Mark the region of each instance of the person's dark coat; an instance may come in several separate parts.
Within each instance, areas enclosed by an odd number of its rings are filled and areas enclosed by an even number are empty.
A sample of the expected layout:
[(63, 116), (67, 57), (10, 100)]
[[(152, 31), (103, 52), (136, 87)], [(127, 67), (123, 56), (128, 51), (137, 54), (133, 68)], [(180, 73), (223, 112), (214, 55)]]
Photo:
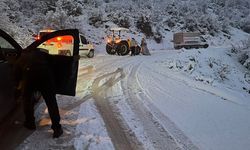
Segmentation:
[(52, 123), (51, 127), (54, 131), (54, 135), (57, 130), (61, 130), (60, 117), (57, 103), (56, 98), (56, 92), (55, 77), (52, 69), (49, 64), (51, 56), (48, 54), (39, 50), (34, 51), (29, 51), (23, 52), (15, 64), (15, 76), (16, 82), (20, 89), (23, 102), (24, 113), (25, 115), (25, 120), (24, 125), (28, 128), (35, 129), (34, 106), (34, 102), (32, 99), (32, 94), (36, 91), (40, 91), (43, 97), (48, 108), (49, 113)]

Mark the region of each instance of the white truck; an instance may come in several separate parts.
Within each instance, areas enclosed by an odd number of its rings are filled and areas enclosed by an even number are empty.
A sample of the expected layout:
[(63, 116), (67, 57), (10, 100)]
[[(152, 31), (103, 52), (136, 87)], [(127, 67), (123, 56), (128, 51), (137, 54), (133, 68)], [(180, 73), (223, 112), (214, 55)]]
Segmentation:
[(185, 49), (196, 48), (207, 48), (209, 46), (205, 39), (203, 38), (199, 32), (180, 32), (178, 33), (174, 33), (173, 36), (174, 48), (176, 49), (187, 48)]
[[(73, 52), (73, 38), (70, 36), (60, 36), (47, 41), (39, 46), (39, 48), (45, 49), (49, 54), (71, 56)], [(79, 34), (79, 52), (80, 56), (86, 56), (90, 58), (93, 58), (94, 56), (94, 45), (87, 41), (87, 39), (81, 34)], [(36, 40), (37, 40), (41, 39), (39, 38), (49, 33), (56, 31), (57, 30), (41, 30), (36, 38)]]

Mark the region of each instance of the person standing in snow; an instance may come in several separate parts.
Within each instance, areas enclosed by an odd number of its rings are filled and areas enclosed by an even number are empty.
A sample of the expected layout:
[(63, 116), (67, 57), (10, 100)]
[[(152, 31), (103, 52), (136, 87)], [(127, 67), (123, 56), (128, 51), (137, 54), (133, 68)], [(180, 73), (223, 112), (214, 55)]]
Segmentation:
[(136, 54), (136, 49), (138, 44), (137, 43), (135, 39), (133, 38), (132, 37), (130, 46), (131, 48), (131, 56), (135, 56)]
[(56, 93), (55, 88), (56, 90), (55, 79), (52, 69), (49, 64), (50, 59), (50, 55), (44, 52), (37, 50), (23, 52), (14, 65), (14, 69), (16, 77), (15, 77), (17, 85), (21, 88), (21, 99), (23, 103), (23, 108), (25, 116), (24, 127), (31, 130), (35, 130), (36, 129), (34, 113), (34, 99), (32, 99), (32, 96), (35, 91), (40, 91), (46, 103), (51, 120), (52, 124), (51, 128), (52, 128), (54, 132), (53, 134), (53, 138), (57, 138), (61, 136), (63, 132), (60, 122), (60, 116), (56, 98)]
[(142, 38), (141, 43), (141, 53), (144, 55), (151, 55), (147, 46), (147, 44), (145, 38)]

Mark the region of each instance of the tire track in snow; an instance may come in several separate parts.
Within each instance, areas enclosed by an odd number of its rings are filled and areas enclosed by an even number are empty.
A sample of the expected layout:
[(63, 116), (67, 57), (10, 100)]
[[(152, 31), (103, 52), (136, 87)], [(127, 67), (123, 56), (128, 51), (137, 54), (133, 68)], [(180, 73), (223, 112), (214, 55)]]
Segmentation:
[[(139, 95), (140, 99), (143, 99), (145, 103), (146, 106), (147, 104), (147, 108), (152, 112), (154, 116), (162, 125), (175, 139), (182, 149), (187, 150), (199, 150), (199, 148), (195, 145), (193, 143), (175, 124), (173, 121), (172, 121), (157, 108), (151, 101), (152, 97), (146, 93), (142, 93), (140, 94)], [(174, 79), (167, 75), (159, 72), (154, 72), (156, 71), (151, 68), (153, 67), (149, 67), (148, 64), (144, 64), (143, 68), (145, 68), (152, 73), (154, 73), (157, 75), (167, 76), (169, 78)], [(187, 83), (181, 80), (178, 80), (176, 81), (186, 85), (187, 85)], [(165, 92), (169, 97), (174, 97), (172, 98), (178, 99), (171, 95)], [(140, 85), (138, 86), (142, 89), (143, 88), (139, 81), (137, 82)], [(134, 79), (138, 79), (138, 74), (136, 74), (134, 78)], [(157, 90), (163, 91), (165, 91), (160, 88)], [(160, 80), (155, 78), (154, 78), (154, 80)], [(151, 74), (152, 78), (154, 75)]]
[[(181, 149), (173, 138), (161, 125), (161, 124), (156, 121), (150, 111), (145, 107), (144, 106), (143, 102), (137, 97), (138, 95), (134, 93), (134, 86), (137, 85), (137, 79), (136, 74), (141, 64), (137, 64), (133, 66), (131, 71), (126, 82), (122, 82), (123, 89), (125, 94), (126, 96), (130, 98), (127, 100), (131, 108), (140, 120), (147, 135), (147, 136), (152, 143), (155, 149), (160, 150), (174, 150)], [(124, 90), (124, 89), (128, 88), (129, 87), (131, 88), (128, 90)]]
[[(92, 83), (96, 77), (98, 77), (99, 74), (104, 74), (107, 69), (106, 67), (112, 66), (113, 62), (119, 60), (119, 58), (117, 57), (113, 57), (110, 59), (104, 59), (107, 57), (103, 56), (101, 58), (97, 57), (99, 59), (86, 59), (88, 60), (83, 59), (79, 65), (77, 83), (77, 95), (81, 97), (84, 97), (85, 95), (84, 91), (88, 90), (90, 90), (85, 88), (88, 86), (92, 86), (90, 85), (86, 85), (84, 84)], [(95, 62), (96, 60), (97, 62), (97, 63)], [(92, 96), (91, 93), (90, 96)], [(100, 64), (102, 65), (99, 65)]]
[[(109, 135), (115, 148), (121, 150), (126, 150), (141, 149), (138, 145), (134, 144), (136, 142), (132, 142), (125, 133), (126, 129), (122, 123), (117, 116), (115, 116), (112, 106), (110, 104), (106, 94), (108, 93), (107, 90), (126, 76), (125, 75), (124, 76), (123, 69), (118, 68), (115, 72), (106, 74), (102, 76), (95, 79), (92, 86), (93, 93), (92, 93), (94, 100), (95, 98), (95, 103), (104, 121)], [(107, 79), (102, 85), (100, 85), (101, 81)], [(120, 76), (116, 76), (120, 74)]]
[[(108, 61), (107, 61), (101, 65), (95, 68), (94, 65), (82, 66), (79, 68), (78, 75), (78, 81), (76, 82), (83, 82), (87, 80), (92, 80), (96, 77), (98, 73), (102, 73), (105, 70), (107, 70), (106, 66), (107, 67), (111, 66), (114, 62), (114, 61), (121, 60), (119, 57), (117, 57), (112, 59)], [(72, 104), (70, 104), (65, 107), (61, 108), (62, 113), (61, 114), (63, 115), (67, 112), (77, 107), (88, 100), (93, 97), (92, 93), (88, 94), (86, 94), (82, 97), (75, 100), (74, 101)], [(108, 73), (108, 74), (102, 76), (103, 79), (103, 77), (107, 77), (115, 74), (111, 73)], [(78, 89), (77, 93), (79, 93), (84, 91), (87, 89)], [(124, 65), (122, 66), (129, 64), (129, 62), (124, 63), (122, 62), (120, 63)], [(79, 84), (78, 86), (80, 86)]]

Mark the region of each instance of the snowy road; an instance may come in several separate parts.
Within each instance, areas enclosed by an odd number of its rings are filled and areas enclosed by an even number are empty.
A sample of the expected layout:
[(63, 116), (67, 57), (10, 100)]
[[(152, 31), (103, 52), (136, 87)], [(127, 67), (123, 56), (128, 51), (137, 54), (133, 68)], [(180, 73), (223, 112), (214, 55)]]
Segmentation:
[[(185, 137), (183, 133), (179, 131), (171, 121), (172, 128), (176, 131), (178, 130), (178, 135), (182, 137), (181, 142), (177, 142), (172, 136), (159, 122), (152, 112), (147, 107), (143, 99), (147, 96), (141, 92), (137, 93), (139, 86), (137, 74), (139, 69), (143, 66), (144, 61), (148, 58), (142, 56), (132, 57), (128, 56), (122, 59), (117, 59), (117, 56), (103, 56), (103, 60), (95, 60), (95, 64), (102, 64), (101, 68), (97, 65), (95, 70), (95, 74), (104, 74), (94, 80), (92, 87), (93, 96), (96, 102), (97, 107), (101, 113), (112, 141), (116, 149), (170, 149), (168, 150), (177, 149), (181, 149), (180, 146), (189, 149), (198, 149)], [(103, 73), (103, 70), (107, 71), (114, 70), (114, 72), (107, 73)], [(160, 118), (162, 121), (168, 119)], [(98, 63), (97, 61), (101, 61), (103, 63)], [(125, 145), (130, 147), (122, 147)]]
[[(20, 145), (18, 149), (28, 149), (32, 148), (41, 149), (56, 149), (58, 148), (69, 149), (157, 149), (170, 150), (177, 149), (192, 150), (199, 149), (203, 149), (207, 150), (212, 149), (245, 149), (249, 147), (250, 132), (250, 109), (249, 94), (242, 89), (242, 87), (249, 88), (249, 83), (243, 81), (242, 68), (233, 63), (230, 67), (231, 70), (227, 72), (231, 76), (224, 75), (229, 79), (224, 81), (218, 79), (215, 68), (225, 65), (220, 60), (221, 53), (225, 50), (214, 49), (217, 54), (212, 54), (212, 49), (209, 51), (199, 51), (195, 50), (185, 51), (161, 51), (153, 52), (151, 56), (122, 56), (124, 57), (105, 55), (101, 54), (92, 59), (81, 58), (78, 75), (77, 96), (73, 98), (65, 96), (58, 95), (59, 106), (65, 133), (62, 137), (56, 140), (49, 138), (50, 133), (48, 115), (44, 105), (40, 106), (37, 112), (37, 117), (40, 123), (39, 129), (35, 132)], [(209, 68), (210, 56), (214, 55), (212, 60), (214, 64), (214, 68)], [(223, 59), (226, 63), (231, 58), (228, 56)], [(48, 142), (47, 146), (43, 144)]]
[[(100, 72), (102, 74), (101, 70), (115, 70), (114, 72), (108, 73), (101, 76), (95, 79), (92, 85), (92, 93), (93, 97), (105, 123), (110, 137), (116, 149), (153, 149), (151, 148), (160, 149), (179, 149), (176, 143), (169, 133), (154, 119), (152, 114), (147, 110), (133, 92), (132, 90), (137, 90), (132, 88), (129, 92), (126, 92), (129, 86), (135, 86), (131, 83), (135, 81), (134, 77), (136, 73), (144, 59), (136, 60), (140, 57), (132, 58), (127, 57), (129, 58), (125, 59), (113, 60), (111, 65), (108, 61), (107, 64), (102, 66), (98, 71), (96, 68), (96, 72)], [(144, 133), (139, 133), (139, 136), (144, 136), (143, 138), (149, 141), (151, 147), (147, 147), (143, 146), (141, 139), (138, 139), (137, 135), (133, 133), (134, 131), (130, 129), (129, 125), (125, 122), (129, 121), (122, 118), (128, 119), (127, 116), (122, 116), (121, 112), (122, 113), (127, 111), (119, 111), (119, 106), (113, 105), (112, 106), (112, 102), (118, 103), (117, 102), (115, 94), (123, 92), (128, 102), (128, 106), (132, 108), (130, 112), (126, 113), (134, 113), (134, 114), (138, 121), (142, 126)], [(114, 86), (120, 82), (119, 87)], [(132, 68), (131, 72), (127, 72)], [(130, 59), (129, 62), (127, 59)], [(123, 71), (126, 70), (126, 73)]]
[[(117, 64), (112, 67), (119, 67), (115, 72), (106, 74), (100, 77), (96, 78), (94, 82), (92, 87), (93, 93), (94, 98), (99, 109), (106, 124), (109, 134), (114, 145), (116, 149), (141, 149), (146, 148), (153, 149), (151, 148), (160, 149), (171, 150), (175, 149), (179, 149), (176, 143), (169, 133), (154, 119), (152, 114), (144, 106), (136, 96), (134, 92), (139, 89), (132, 88), (136, 82), (135, 75), (141, 64), (143, 60), (137, 61), (138, 57), (129, 61), (126, 59), (121, 59), (113, 63)], [(137, 135), (127, 133), (128, 128), (127, 120), (121, 119), (119, 118), (124, 117), (121, 113), (125, 113), (116, 110), (118, 106), (110, 104), (113, 101), (119, 102), (115, 100), (116, 94), (122, 92), (125, 96), (128, 104), (132, 111), (126, 113), (134, 113), (136, 118), (142, 126), (144, 133), (139, 135), (144, 136), (145, 139), (149, 140), (153, 147), (147, 147), (139, 146), (144, 142), (136, 138)], [(123, 85), (119, 87), (112, 87), (121, 80)], [(102, 80), (106, 80), (105, 81), (102, 86), (98, 87), (98, 83)], [(106, 69), (110, 69), (110, 65), (106, 65)], [(127, 71), (131, 70), (131, 72), (125, 73), (123, 69)], [(133, 130), (129, 132), (134, 132)], [(138, 84), (135, 85), (138, 86)]]

